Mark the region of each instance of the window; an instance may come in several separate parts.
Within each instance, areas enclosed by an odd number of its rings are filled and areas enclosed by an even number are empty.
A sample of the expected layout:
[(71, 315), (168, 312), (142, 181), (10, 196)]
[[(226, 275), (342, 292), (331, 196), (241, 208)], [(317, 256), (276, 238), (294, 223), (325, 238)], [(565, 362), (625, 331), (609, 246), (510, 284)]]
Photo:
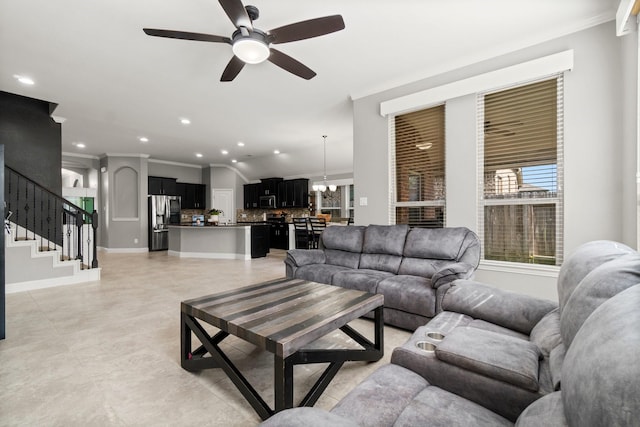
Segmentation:
[(440, 105), (430, 108), (396, 116), (390, 118), (391, 143), (390, 150), (392, 170), (390, 174), (392, 195), (391, 201), (390, 223), (403, 224), (420, 227), (444, 227), (445, 204), (445, 105)]
[(353, 218), (354, 214), (353, 204), (354, 196), (354, 184), (346, 184), (344, 185), (337, 185), (336, 191), (332, 191), (328, 189), (323, 192), (315, 192), (316, 204), (319, 213), (331, 215), (332, 219)]
[(563, 81), (561, 76), (555, 78), (478, 96), (478, 124), (480, 185), (479, 222), (484, 258), (490, 260), (537, 264), (560, 265), (562, 260), (563, 199), (562, 195), (563, 155), (562, 145), (563, 125)]

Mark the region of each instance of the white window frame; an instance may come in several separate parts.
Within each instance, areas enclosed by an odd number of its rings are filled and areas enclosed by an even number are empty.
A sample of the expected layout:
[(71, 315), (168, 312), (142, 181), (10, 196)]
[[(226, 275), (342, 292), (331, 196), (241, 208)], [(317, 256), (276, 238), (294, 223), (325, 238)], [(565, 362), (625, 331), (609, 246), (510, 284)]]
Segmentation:
[[(506, 265), (539, 266), (543, 269), (551, 267), (555, 268), (562, 264), (564, 249), (564, 148), (564, 77), (562, 73), (553, 75), (485, 92), (477, 93), (477, 138), (478, 154), (477, 169), (478, 175), (477, 179), (478, 191), (478, 233), (481, 243), (481, 262), (485, 265), (492, 265), (497, 266)], [(557, 79), (557, 142), (556, 146), (557, 152), (556, 168), (557, 178), (557, 188), (556, 197), (550, 198), (484, 199), (484, 99), (485, 95), (550, 79)], [(555, 266), (531, 263), (521, 263), (509, 261), (493, 260), (487, 260), (484, 253), (485, 219), (484, 214), (485, 206), (494, 206), (533, 205), (536, 204), (555, 204), (555, 239), (556, 244), (555, 253)]]

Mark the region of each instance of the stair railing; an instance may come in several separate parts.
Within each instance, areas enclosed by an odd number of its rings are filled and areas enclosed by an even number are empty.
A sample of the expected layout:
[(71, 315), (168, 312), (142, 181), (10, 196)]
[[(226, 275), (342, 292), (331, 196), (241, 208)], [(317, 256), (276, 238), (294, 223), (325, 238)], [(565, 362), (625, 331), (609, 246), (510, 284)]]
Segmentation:
[(79, 259), (82, 269), (98, 268), (96, 235), (98, 224), (98, 215), (95, 210), (91, 213), (77, 206), (8, 166), (5, 166), (5, 195), (6, 209), (9, 221), (16, 225), (11, 238), (15, 240), (38, 240), (40, 251), (60, 250), (62, 254), (61, 260)]

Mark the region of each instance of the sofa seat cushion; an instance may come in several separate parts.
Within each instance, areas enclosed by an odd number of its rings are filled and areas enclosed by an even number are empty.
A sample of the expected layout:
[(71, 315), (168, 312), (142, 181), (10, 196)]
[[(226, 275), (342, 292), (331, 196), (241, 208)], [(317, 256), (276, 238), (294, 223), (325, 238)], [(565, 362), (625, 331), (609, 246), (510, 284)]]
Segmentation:
[(531, 391), (537, 391), (539, 387), (538, 381), (540, 352), (539, 348), (534, 344), (524, 340), (489, 331), (468, 327), (459, 327), (446, 336), (438, 346), (435, 351), (437, 358), (443, 361), (480, 374), (506, 382)]
[(355, 270), (347, 269), (345, 270), (336, 272), (333, 276), (331, 284), (345, 288), (358, 290), (373, 293), (377, 292), (378, 283), (388, 277), (392, 276), (392, 273), (374, 270), (362, 269)]
[(363, 426), (392, 426), (407, 405), (422, 391), (428, 386), (428, 382), (421, 376), (405, 368), (392, 364), (382, 365), (335, 405), (331, 412), (353, 420)]
[(394, 274), (397, 274), (403, 257), (399, 256), (386, 254), (377, 254), (363, 253), (360, 257), (359, 269), (364, 269), (384, 271)]
[(336, 273), (346, 271), (352, 271), (349, 268), (327, 264), (313, 264), (301, 266), (295, 270), (295, 278), (328, 284), (332, 284), (332, 278)]
[(378, 283), (377, 293), (384, 295), (384, 303), (385, 307), (397, 309), (421, 315), (430, 318), (435, 316), (435, 291), (433, 290), (429, 279), (422, 277), (406, 275), (398, 275), (386, 278)]
[(568, 426), (564, 412), (564, 408), (560, 391), (542, 397), (526, 408), (518, 418), (516, 424), (517, 427), (539, 427), (542, 425), (549, 427), (564, 427)]
[(476, 403), (434, 386), (428, 386), (413, 399), (400, 415), (394, 424), (394, 427), (410, 427), (424, 425), (428, 419), (428, 425), (435, 426), (468, 427), (466, 426), (486, 427), (513, 426), (512, 422)]

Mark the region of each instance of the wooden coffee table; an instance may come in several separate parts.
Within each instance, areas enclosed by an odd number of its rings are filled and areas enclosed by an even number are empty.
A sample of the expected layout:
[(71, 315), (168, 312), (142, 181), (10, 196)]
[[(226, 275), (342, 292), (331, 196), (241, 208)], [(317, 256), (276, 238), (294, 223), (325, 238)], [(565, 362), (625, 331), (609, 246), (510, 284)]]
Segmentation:
[[(383, 357), (383, 296), (324, 284), (295, 279), (279, 279), (185, 301), (181, 305), (181, 363), (184, 370), (195, 371), (212, 368), (221, 368), (227, 375), (263, 420), (281, 410), (293, 407), (293, 366), (299, 364), (326, 363), (330, 364), (298, 406), (313, 406), (345, 361), (376, 361)], [(219, 347), (220, 342), (231, 334), (274, 354), (274, 376), (275, 410), (269, 406)], [(303, 347), (338, 328), (360, 345), (363, 349), (304, 349)], [(372, 311), (374, 315), (375, 343), (369, 340), (346, 324)], [(221, 329), (211, 337), (198, 321), (202, 321)], [(192, 331), (202, 345), (192, 351)]]

